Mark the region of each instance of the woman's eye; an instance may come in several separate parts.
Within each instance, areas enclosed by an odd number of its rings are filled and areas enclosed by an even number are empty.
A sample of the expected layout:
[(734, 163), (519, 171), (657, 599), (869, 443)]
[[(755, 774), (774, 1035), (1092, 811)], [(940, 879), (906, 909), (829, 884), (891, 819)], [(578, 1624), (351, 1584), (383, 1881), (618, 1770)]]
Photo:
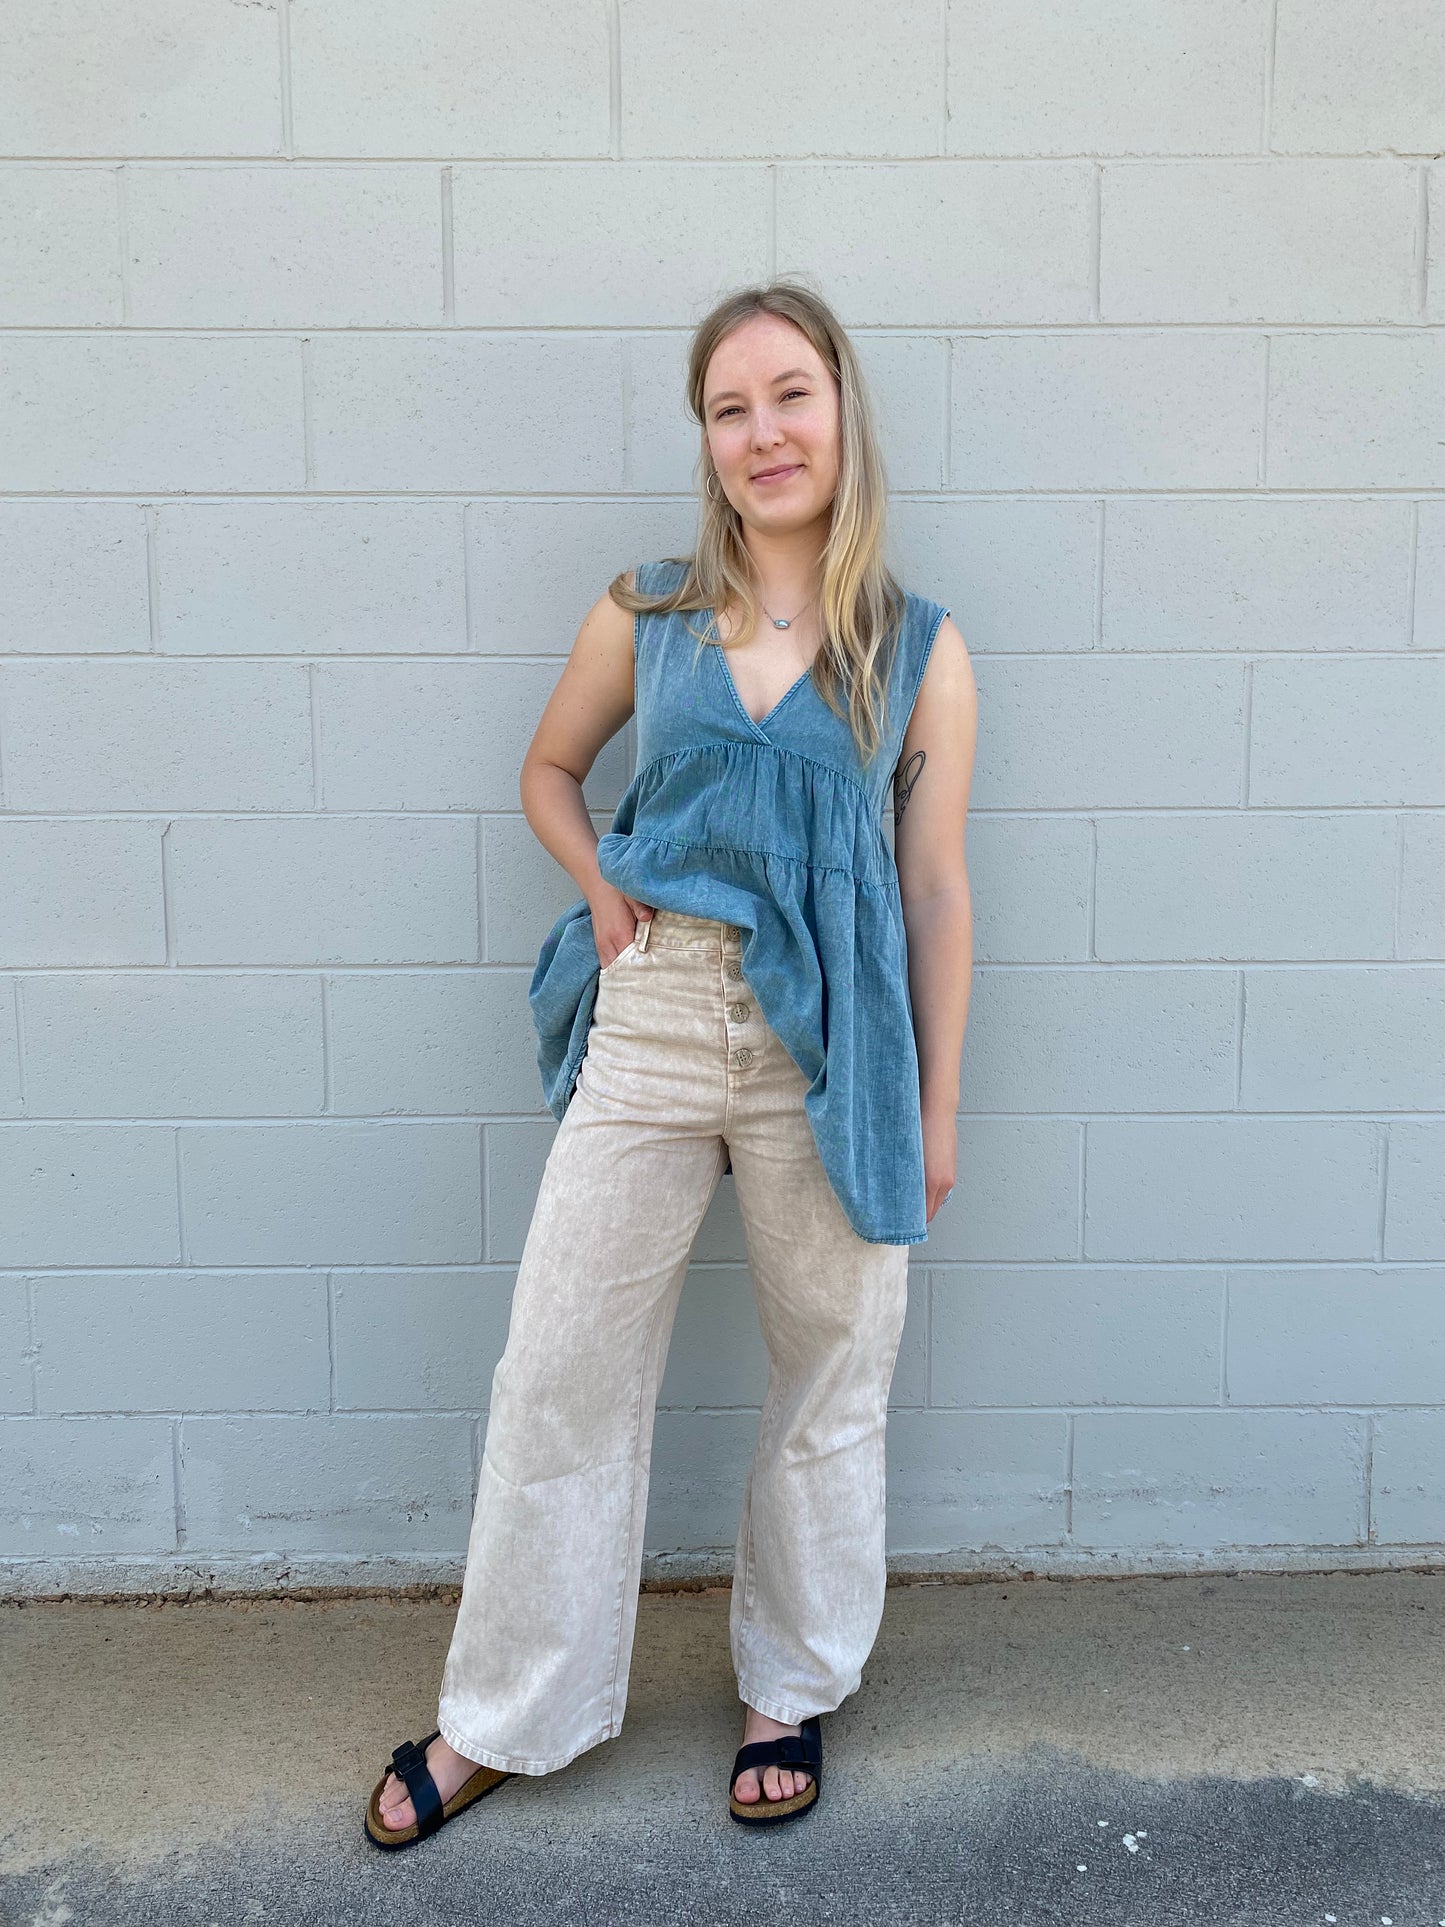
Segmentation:
[[(800, 389), (786, 391), (781, 399), (785, 400), (795, 395), (806, 398), (809, 391)], [(715, 419), (720, 421), (730, 414), (737, 411), (732, 405), (720, 411)]]

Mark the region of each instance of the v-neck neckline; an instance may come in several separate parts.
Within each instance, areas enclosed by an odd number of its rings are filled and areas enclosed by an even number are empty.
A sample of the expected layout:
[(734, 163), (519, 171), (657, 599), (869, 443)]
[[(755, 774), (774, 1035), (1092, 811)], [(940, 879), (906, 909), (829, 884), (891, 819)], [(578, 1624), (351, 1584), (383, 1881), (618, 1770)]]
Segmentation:
[(708, 608), (707, 613), (715, 641), (708, 645), (716, 654), (730, 693), (740, 713), (749, 726), (766, 740), (766, 728), (804, 683), (811, 679), (813, 663), (809, 664), (761, 719), (754, 718), (744, 703), (727, 660), (727, 651), (720, 641), (715, 609)]

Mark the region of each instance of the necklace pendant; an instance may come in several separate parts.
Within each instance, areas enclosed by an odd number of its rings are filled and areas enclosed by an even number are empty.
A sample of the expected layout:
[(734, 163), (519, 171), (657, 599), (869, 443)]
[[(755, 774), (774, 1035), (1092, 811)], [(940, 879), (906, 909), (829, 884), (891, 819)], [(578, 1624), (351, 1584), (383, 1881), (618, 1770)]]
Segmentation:
[(789, 628), (791, 619), (784, 620), (773, 618), (774, 628), (781, 629)]

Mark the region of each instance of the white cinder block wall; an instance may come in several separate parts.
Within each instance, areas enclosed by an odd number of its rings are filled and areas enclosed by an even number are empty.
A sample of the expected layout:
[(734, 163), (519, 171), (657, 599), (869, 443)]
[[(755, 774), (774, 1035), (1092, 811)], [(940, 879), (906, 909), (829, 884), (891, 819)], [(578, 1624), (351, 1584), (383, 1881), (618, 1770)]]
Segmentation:
[[(542, 934), (576, 893), (519, 814), (518, 761), (584, 611), (617, 569), (691, 542), (695, 443), (680, 380), (689, 327), (728, 287), (781, 270), (809, 274), (857, 334), (884, 425), (899, 573), (951, 607), (975, 657), (983, 717), (969, 849), (978, 936), (956, 1194), (918, 1250), (891, 1428), (891, 1546), (901, 1568), (1421, 1562), (1445, 1542), (1445, 187), (1445, 17), (1436, 0), (741, 1), (699, 10), (664, 0), (251, 0), (38, 0), (7, 15), (0, 116), (0, 1556), (19, 1591), (458, 1575), (492, 1371), (552, 1122), (542, 1108), (525, 993)], [(730, 1177), (699, 1237), (662, 1396), (648, 1537), (652, 1568), (726, 1565), (765, 1370)], [(600, 831), (630, 774), (631, 732), (604, 752), (587, 788)]]

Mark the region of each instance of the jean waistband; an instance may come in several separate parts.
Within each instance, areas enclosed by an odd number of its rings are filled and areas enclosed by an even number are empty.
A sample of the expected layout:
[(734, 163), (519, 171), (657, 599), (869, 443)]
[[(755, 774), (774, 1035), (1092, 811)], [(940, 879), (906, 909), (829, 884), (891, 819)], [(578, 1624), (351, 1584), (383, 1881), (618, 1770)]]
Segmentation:
[(718, 919), (699, 917), (656, 906), (650, 919), (638, 919), (638, 949), (657, 947), (696, 950), (720, 949), (724, 955), (741, 955), (742, 929)]

